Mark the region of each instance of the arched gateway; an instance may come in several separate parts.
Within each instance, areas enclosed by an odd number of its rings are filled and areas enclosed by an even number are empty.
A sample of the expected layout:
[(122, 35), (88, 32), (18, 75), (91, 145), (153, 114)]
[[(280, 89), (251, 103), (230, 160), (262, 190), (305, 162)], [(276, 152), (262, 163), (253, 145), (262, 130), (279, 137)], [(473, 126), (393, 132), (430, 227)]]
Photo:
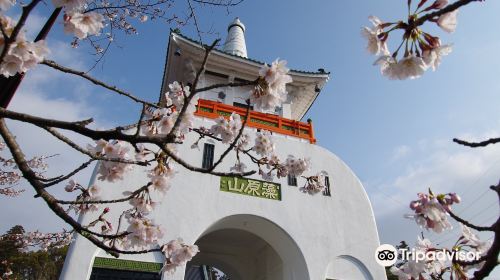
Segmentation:
[[(289, 177), (264, 181), (258, 174), (247, 177), (222, 177), (191, 172), (178, 166), (176, 175), (171, 182), (172, 187), (150, 217), (166, 228), (165, 241), (180, 237), (188, 244), (197, 243), (202, 251), (184, 268), (178, 270), (170, 277), (158, 274), (164, 257), (160, 254), (123, 255), (116, 259), (99, 250), (81, 236), (71, 245), (60, 279), (82, 280), (117, 279), (142, 279), (209, 280), (208, 275), (201, 265), (215, 266), (228, 274), (230, 280), (253, 280), (386, 279), (384, 269), (375, 262), (374, 253), (379, 244), (376, 226), (370, 202), (362, 185), (350, 169), (336, 155), (316, 144), (312, 122), (300, 122), (328, 80), (328, 73), (321, 69), (316, 72), (290, 70), (293, 82), (287, 85), (288, 99), (272, 112), (262, 112), (251, 109), (245, 129), (254, 135), (257, 129), (272, 132), (278, 158), (285, 158), (290, 155), (310, 158), (313, 172), (320, 172), (326, 176), (327, 190), (314, 196), (302, 194), (299, 189), (306, 181), (302, 178)], [(218, 83), (255, 80), (262, 63), (248, 58), (244, 38), (245, 27), (238, 19), (229, 25), (230, 41), (225, 44), (224, 50), (215, 50), (209, 57), (206, 70), (201, 77), (199, 86), (203, 87)], [(191, 81), (194, 69), (200, 65), (204, 51), (201, 44), (172, 31), (169, 41), (161, 93), (168, 91), (168, 84), (177, 81), (187, 84)], [(233, 112), (243, 115), (247, 112), (241, 103), (248, 98), (250, 88), (228, 88), (200, 94), (193, 126), (211, 127), (218, 116), (227, 116)], [(189, 146), (197, 140), (196, 135), (188, 134), (183, 145), (179, 145), (178, 154), (190, 164), (207, 168), (224, 152), (226, 146), (205, 138), (198, 142), (199, 150)], [(144, 184), (148, 175), (138, 166), (118, 183), (100, 182), (103, 199), (120, 197), (122, 192)], [(235, 164), (235, 156), (231, 153), (216, 170), (227, 171)], [(119, 209), (115, 205), (108, 219), (118, 220)], [(94, 220), (94, 214), (79, 217), (83, 223)], [(242, 158), (242, 162), (249, 166), (254, 164)]]
[(223, 218), (208, 228), (195, 243), (200, 247), (200, 253), (187, 265), (187, 270), (193, 265), (210, 265), (221, 269), (233, 280), (260, 279), (263, 275), (267, 275), (268, 279), (298, 279), (309, 280), (309, 275), (305, 260), (298, 246), (291, 237), (284, 230), (274, 223), (264, 218), (252, 215), (240, 214)]

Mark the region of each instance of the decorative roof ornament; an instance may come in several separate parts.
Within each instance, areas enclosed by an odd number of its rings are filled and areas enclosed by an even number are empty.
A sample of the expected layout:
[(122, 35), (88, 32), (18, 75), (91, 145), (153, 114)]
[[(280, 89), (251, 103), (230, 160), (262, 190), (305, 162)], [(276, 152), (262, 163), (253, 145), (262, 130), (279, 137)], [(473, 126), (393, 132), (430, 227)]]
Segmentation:
[(245, 39), (244, 35), (245, 31), (245, 27), (237, 16), (233, 21), (233, 22), (229, 24), (227, 37), (223, 47), (224, 52), (243, 57), (247, 59), (247, 52)]

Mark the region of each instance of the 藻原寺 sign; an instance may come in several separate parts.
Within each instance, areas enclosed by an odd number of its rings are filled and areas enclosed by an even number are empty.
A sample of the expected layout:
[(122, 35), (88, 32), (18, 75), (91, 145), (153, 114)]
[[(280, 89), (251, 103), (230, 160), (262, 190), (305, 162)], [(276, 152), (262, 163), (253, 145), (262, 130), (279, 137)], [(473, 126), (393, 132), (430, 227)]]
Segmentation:
[(262, 198), (274, 200), (281, 200), (281, 189), (280, 184), (251, 179), (236, 177), (232, 177), (224, 176), (220, 178), (220, 190), (223, 191)]

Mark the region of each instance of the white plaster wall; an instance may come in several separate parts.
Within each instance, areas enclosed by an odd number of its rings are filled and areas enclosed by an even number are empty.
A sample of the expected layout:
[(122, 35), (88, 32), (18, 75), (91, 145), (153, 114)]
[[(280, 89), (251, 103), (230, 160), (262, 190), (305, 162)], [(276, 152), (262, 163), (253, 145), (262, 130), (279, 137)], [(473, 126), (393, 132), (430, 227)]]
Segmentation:
[[(219, 191), (219, 177), (191, 172), (179, 166), (176, 167), (178, 171), (172, 183), (172, 187), (163, 199), (162, 203), (151, 216), (166, 228), (166, 241), (181, 236), (186, 243), (193, 243), (209, 228), (222, 218), (234, 215), (245, 214), (263, 217), (284, 230), (300, 249), (308, 269), (297, 274), (293, 269), (302, 260), (296, 259), (284, 260), (284, 279), (290, 280), (325, 279), (329, 265), (340, 256), (351, 256), (363, 264), (374, 279), (386, 279), (384, 269), (375, 262), (374, 252), (379, 243), (374, 217), (369, 200), (359, 180), (339, 158), (324, 148), (293, 137), (274, 134), (277, 153), (283, 160), (291, 152), (298, 157), (311, 157), (312, 171), (326, 171), (330, 177), (332, 197), (326, 197), (320, 194), (313, 196), (301, 193), (298, 188), (288, 186), (285, 178), (274, 181), (282, 184), (282, 201), (269, 200)], [(72, 245), (60, 279), (84, 280), (88, 279), (93, 256), (97, 255), (106, 256), (87, 241), (79, 237)], [(121, 197), (123, 191), (143, 185), (146, 180), (146, 172), (136, 167), (123, 181), (114, 184), (98, 182), (103, 190), (102, 198), (114, 198)], [(186, 139), (187, 144), (179, 148), (179, 154), (193, 164), (201, 166), (202, 152), (188, 148), (194, 141), (193, 135)], [(128, 259), (161, 262), (161, 255), (155, 254), (136, 256), (122, 256)], [(227, 171), (234, 163), (233, 153), (216, 170)], [(337, 262), (335, 269), (348, 271), (352, 268), (349, 263)], [(112, 221), (122, 212), (115, 205), (109, 215)], [(210, 127), (214, 120), (198, 119), (197, 124)], [(272, 245), (279, 242), (278, 238), (260, 236)], [(224, 146), (216, 145), (215, 152), (215, 159), (223, 152)], [(172, 279), (183, 279), (184, 269), (179, 269)], [(252, 224), (241, 224), (240, 229), (247, 227), (251, 230)], [(298, 178), (299, 187), (305, 183), (303, 178)], [(96, 216), (83, 218), (88, 221)], [(252, 166), (251, 162), (246, 162), (246, 166)], [(121, 209), (126, 209), (129, 205), (123, 205)], [(260, 176), (252, 176), (258, 180)]]

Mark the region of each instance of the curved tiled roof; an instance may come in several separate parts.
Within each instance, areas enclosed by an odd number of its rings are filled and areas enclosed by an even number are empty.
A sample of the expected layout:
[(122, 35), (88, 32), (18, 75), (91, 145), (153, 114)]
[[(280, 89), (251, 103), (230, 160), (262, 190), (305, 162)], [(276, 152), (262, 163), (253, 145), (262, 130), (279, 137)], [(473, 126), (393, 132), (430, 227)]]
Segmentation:
[[(223, 50), (215, 48), (217, 49), (214, 50), (225, 54), (231, 56), (241, 59), (260, 64), (262, 65), (267, 63), (255, 59), (244, 57), (237, 55), (225, 52)], [(306, 71), (302, 70), (290, 69), (291, 73), (292, 72), (311, 75), (329, 75), (330, 73), (331, 72), (321, 71)], [(181, 37), (194, 43), (199, 45), (203, 45), (208, 47), (208, 45), (204, 44), (181, 33), (173, 30), (171, 30), (171, 33), (174, 33)]]

